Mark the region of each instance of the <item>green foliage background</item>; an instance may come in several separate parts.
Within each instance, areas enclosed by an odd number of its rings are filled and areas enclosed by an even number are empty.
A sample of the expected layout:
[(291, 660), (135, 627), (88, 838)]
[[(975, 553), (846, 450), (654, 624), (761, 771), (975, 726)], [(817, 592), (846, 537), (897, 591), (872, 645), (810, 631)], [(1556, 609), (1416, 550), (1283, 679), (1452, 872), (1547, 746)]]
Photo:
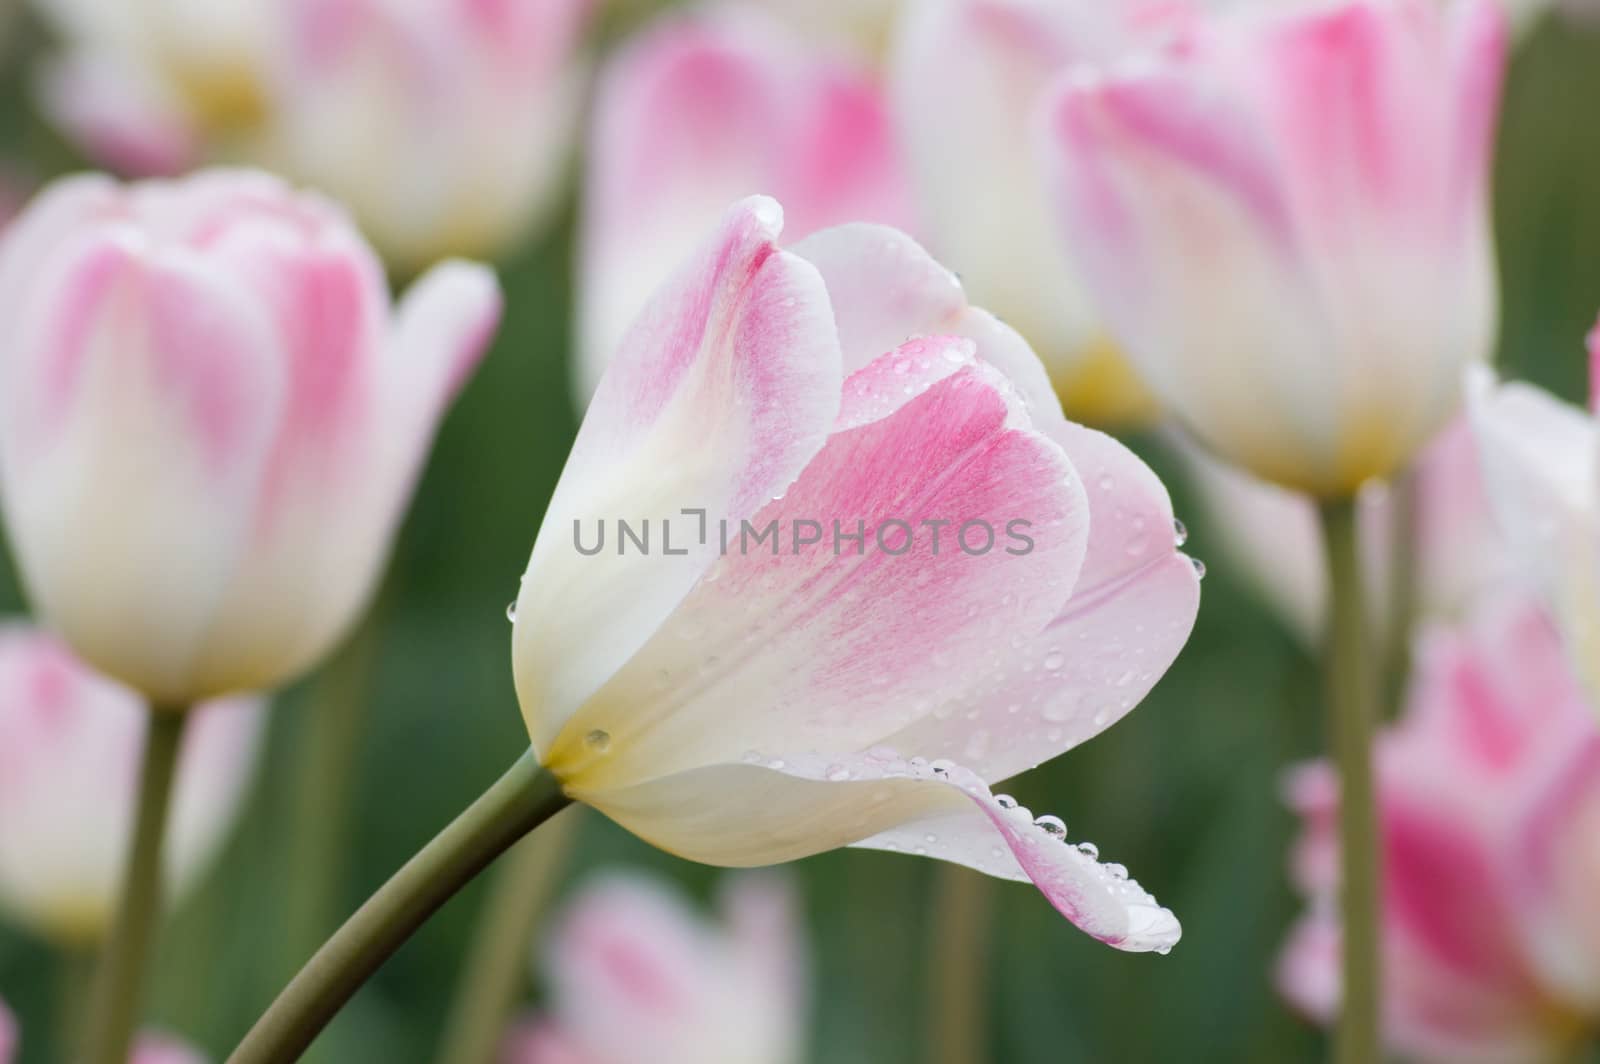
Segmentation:
[[(262, 774), (244, 820), (203, 888), (178, 911), (161, 946), (150, 1015), (222, 1057), (313, 944), (526, 747), (512, 689), (504, 605), (511, 597), (576, 426), (567, 385), (572, 213), (503, 269), (509, 312), (495, 347), (444, 426), (371, 621), (333, 668), (368, 696), (359, 719), (343, 719), (323, 706), (336, 679), (313, 677), (279, 697)], [(1133, 872), (1184, 920), (1185, 938), (1169, 958), (1121, 955), (1081, 936), (1025, 885), (987, 884), (992, 929), (977, 983), (986, 997), (993, 1059), (1011, 1064), (1171, 1061), (1276, 1062), (1320, 1059), (1322, 1037), (1285, 1011), (1269, 978), (1283, 932), (1298, 908), (1283, 871), (1294, 824), (1277, 799), (1281, 767), (1319, 751), (1318, 680), (1312, 659), (1250, 596), (1208, 545), (1215, 541), (1155, 439), (1131, 442), (1169, 477), (1181, 514), (1194, 516), (1189, 551), (1212, 562), (1197, 632), (1174, 668), (1140, 709), (1105, 735), (1013, 783), (1009, 789), (1034, 810), (1056, 812)], [(1501, 369), (1579, 398), (1586, 378), (1581, 339), (1600, 304), (1600, 135), (1592, 105), (1600, 96), (1600, 34), (1548, 22), (1519, 49), (1505, 107), (1496, 197), (1504, 291)], [(925, 1001), (937, 929), (927, 921), (934, 863), (896, 855), (840, 852), (798, 864), (815, 951), (811, 1059), (836, 1064), (903, 1064), (929, 1059)], [(456, 900), (386, 967), (317, 1047), (321, 1061), (397, 1064), (429, 1060), (484, 891), (482, 881)], [(70, 991), (82, 982), (86, 959), (61, 956), (21, 930), (0, 926), (0, 991), (25, 1022), (24, 1064), (61, 1060), (57, 1033), (71, 1027)], [(7, 59), (0, 110), (0, 156), (38, 179), (76, 166), (74, 158), (34, 115), (23, 89), (28, 37)], [(704, 894), (718, 873), (660, 855), (586, 810), (565, 884), (603, 866), (647, 868)], [(319, 771), (304, 754), (316, 732), (336, 745), (342, 728), (350, 752), (346, 772)], [(333, 857), (330, 897), (302, 896), (320, 839)], [(0, 561), (0, 613), (23, 610), (11, 569)]]

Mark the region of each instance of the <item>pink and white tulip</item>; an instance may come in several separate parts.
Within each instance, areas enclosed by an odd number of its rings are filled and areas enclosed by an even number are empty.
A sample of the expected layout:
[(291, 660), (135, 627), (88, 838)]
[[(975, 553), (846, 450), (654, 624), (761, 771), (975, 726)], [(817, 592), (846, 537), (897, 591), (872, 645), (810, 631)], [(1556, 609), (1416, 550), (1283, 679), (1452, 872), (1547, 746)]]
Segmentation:
[(314, 664), (350, 626), (369, 596), (440, 415), (477, 362), (496, 324), (501, 300), (492, 274), (480, 267), (450, 262), (427, 275), (393, 308), (378, 259), (335, 207), (262, 174), (213, 170), (181, 181), (120, 185), (99, 176), (63, 179), (41, 195), (0, 240), (0, 312), (9, 325), (0, 356), (0, 498), (22, 580), (37, 611), (87, 662), (162, 706), (182, 705), (233, 691), (273, 689)]
[[(1375, 486), (1362, 494), (1362, 533), (1371, 604), (1387, 604), (1393, 580), (1413, 580), (1416, 610), (1421, 618), (1457, 619), (1487, 591), (1507, 585), (1517, 571), (1497, 529), (1482, 478), (1476, 445), (1465, 416), (1456, 420), (1423, 451), (1416, 462), (1411, 489), (1415, 491), (1414, 568), (1406, 575), (1392, 572), (1397, 520), (1389, 491)], [(1254, 478), (1190, 445), (1181, 450), (1218, 545), (1264, 600), (1308, 645), (1319, 641), (1326, 612), (1326, 560), (1314, 506), (1303, 496)], [(1371, 618), (1377, 629), (1389, 620), (1382, 615)]]
[(278, 28), (274, 0), (33, 0), (33, 5), (62, 40), (65, 49), (43, 69), (39, 90), (45, 109), (95, 162), (132, 175), (173, 173), (186, 168), (224, 141), (234, 146), (258, 128), (268, 113)]
[(275, 156), (282, 170), (343, 200), (391, 265), (410, 273), (450, 255), (495, 256), (512, 247), (549, 214), (562, 188), (577, 123), (586, 67), (579, 50), (595, 0), (282, 0), (288, 46), (275, 74), (271, 117)]
[[(92, 942), (107, 929), (117, 898), (132, 821), (147, 713), (136, 694), (86, 668), (58, 639), (16, 622), (0, 624), (0, 909), (49, 937), (72, 944)], [(174, 896), (181, 896), (200, 876), (226, 837), (252, 781), (263, 730), (264, 704), (255, 698), (236, 698), (203, 705), (190, 723), (181, 752), (166, 852), (166, 878)]]
[(1542, 590), (1566, 637), (1572, 661), (1584, 674), (1596, 696), (1600, 698), (1600, 419), (1600, 330), (1590, 334), (1592, 412), (1565, 403), (1532, 386), (1516, 382), (1495, 385), (1488, 372), (1476, 375), (1469, 384), (1469, 406), (1491, 504), (1514, 557)]
[[(1378, 740), (1377, 768), (1384, 879), (1382, 888), (1386, 1035), (1390, 1048), (1413, 1059), (1457, 1063), (1561, 1060), (1600, 1027), (1600, 925), (1592, 902), (1600, 883), (1600, 729), (1545, 614), (1524, 604), (1502, 602), (1485, 609), (1460, 628), (1434, 631), (1420, 646), (1418, 669), (1405, 717)], [(1279, 970), (1280, 987), (1294, 1004), (1323, 1021), (1338, 1013), (1339, 935), (1334, 903), (1338, 883), (1337, 780), (1330, 767), (1321, 763), (1300, 769), (1290, 780), (1289, 799), (1306, 823), (1292, 863), (1295, 880), (1311, 899), (1310, 911), (1291, 936)]]
[(716, 921), (705, 919), (679, 894), (647, 878), (615, 874), (586, 885), (559, 921), (542, 960), (550, 996), (547, 1015), (531, 1018), (514, 1031), (501, 1058), (505, 1064), (632, 1064), (647, 1060), (660, 1064), (798, 1064), (803, 1060), (806, 1007), (806, 950), (793, 894), (780, 882), (750, 876), (731, 881), (722, 892)]
[(794, 238), (849, 220), (904, 224), (909, 200), (884, 101), (868, 68), (818, 49), (756, 12), (717, 8), (664, 18), (620, 51), (603, 73), (593, 123), (579, 236), (578, 298), (579, 392), (587, 399), (636, 316), (734, 199), (755, 193), (774, 194), (787, 205)]
[(1394, 475), (1455, 414), (1463, 367), (1490, 355), (1498, 312), (1486, 185), (1505, 54), (1505, 19), (1494, 0), (1343, 0), (1318, 5), (1253, 5), (1196, 22), (1175, 46), (1138, 64), (1069, 73), (1055, 88), (1044, 127), (1065, 244), (1094, 268), (1083, 279), (1157, 398), (1209, 449), (1258, 477), (1322, 497), (1349, 497), (1366, 481)]
[(891, 76), (896, 118), (908, 149), (920, 216), (931, 250), (959, 274), (974, 296), (1022, 333), (1043, 358), (1069, 416), (1102, 424), (1146, 419), (1155, 411), (1151, 399), (1106, 329), (1085, 285), (1096, 262), (1055, 238), (1045, 155), (1036, 132), (1051, 84), (1063, 70), (1078, 64), (1105, 62), (1158, 43), (1189, 15), (1187, 3), (1173, 0), (930, 0), (905, 5), (892, 51)]
[[(1081, 929), (1124, 950), (1168, 949), (1178, 937), (1178, 921), (1117, 867), (1066, 841), (1055, 817), (1035, 818), (988, 786), (1052, 758), (1105, 729), (1143, 698), (1185, 643), (1198, 605), (1198, 574), (1175, 546), (1170, 499), (1149, 468), (1113, 439), (1065, 421), (1038, 360), (1017, 333), (968, 304), (958, 282), (904, 234), (860, 224), (823, 231), (781, 251), (782, 209), (760, 196), (739, 203), (634, 323), (596, 393), (533, 550), (515, 612), (514, 663), (518, 694), (536, 754), (568, 791), (651, 843), (687, 858), (728, 866), (769, 865), (848, 845), (921, 853), (1035, 885)], [(651, 522), (654, 551), (629, 550), (620, 539), (590, 556), (596, 521)], [(746, 521), (755, 534), (776, 523), (778, 539), (740, 549)]]

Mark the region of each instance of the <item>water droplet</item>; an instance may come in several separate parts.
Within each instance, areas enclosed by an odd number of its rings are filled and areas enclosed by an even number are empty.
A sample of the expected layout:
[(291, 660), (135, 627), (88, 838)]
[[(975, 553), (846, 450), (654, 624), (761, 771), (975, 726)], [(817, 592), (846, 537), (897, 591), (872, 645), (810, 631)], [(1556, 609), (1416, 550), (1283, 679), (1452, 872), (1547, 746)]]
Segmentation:
[(996, 794), (995, 799), (996, 803), (1001, 809), (1010, 810), (1017, 807), (1017, 802), (1013, 797), (1007, 794)]
[(1110, 863), (1105, 866), (1106, 870), (1114, 879), (1121, 880), (1126, 880), (1128, 877), (1128, 871), (1125, 865), (1117, 863)]
[(1066, 825), (1059, 817), (1047, 814), (1039, 817), (1034, 821), (1035, 825), (1053, 837), (1059, 839), (1064, 839), (1067, 833)]
[(1205, 577), (1207, 570), (1205, 563), (1197, 558), (1191, 558), (1191, 563), (1198, 579), (1202, 579)]
[(1103, 474), (1098, 479), (1098, 487), (1103, 491), (1110, 492), (1115, 486), (1115, 480), (1108, 474)]
[(930, 844), (934, 844), (937, 843), (938, 839), (937, 835), (933, 833), (928, 833), (924, 835), (924, 841)]
[(517, 600), (513, 600), (506, 606), (505, 614), (508, 621), (514, 623), (517, 617)]
[(955, 766), (953, 762), (947, 759), (935, 759), (930, 766), (931, 770), (934, 774), (942, 776), (948, 776)]
[(1078, 844), (1077, 848), (1080, 853), (1092, 860), (1098, 860), (1099, 854), (1098, 848), (1094, 843), (1085, 841)]
[(1189, 537), (1189, 533), (1184, 523), (1180, 520), (1175, 518), (1173, 522), (1174, 545), (1179, 548), (1183, 547), (1187, 542)]
[(608, 751), (611, 743), (611, 737), (608, 732), (601, 729), (596, 729), (589, 732), (585, 737), (585, 744), (591, 749), (598, 753), (604, 753)]
[(841, 764), (836, 764), (828, 768), (826, 772), (826, 779), (833, 782), (841, 782), (850, 779), (851, 775), (851, 770), (847, 767)]
[(1053, 671), (1059, 670), (1064, 664), (1064, 656), (1059, 652), (1052, 651), (1046, 655), (1043, 661), (1043, 665), (1046, 670)]
[(782, 759), (773, 759), (768, 762), (768, 767), (774, 770), (783, 770), (786, 766), (786, 762)]

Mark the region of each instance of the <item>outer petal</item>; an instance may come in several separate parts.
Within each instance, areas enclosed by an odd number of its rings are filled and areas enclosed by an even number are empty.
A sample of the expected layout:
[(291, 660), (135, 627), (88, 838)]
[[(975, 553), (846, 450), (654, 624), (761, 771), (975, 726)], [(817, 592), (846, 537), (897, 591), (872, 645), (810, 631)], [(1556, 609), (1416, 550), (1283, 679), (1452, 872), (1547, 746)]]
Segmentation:
[[(160, 700), (192, 697), (191, 679), (219, 598), (246, 549), (285, 387), (271, 332), (245, 294), (187, 250), (151, 247), (133, 230), (112, 229), (44, 260), (39, 286), (22, 290), (47, 303), (20, 321), (24, 331), (5, 366), (3, 486), (20, 568), (37, 608), (96, 666)], [(159, 632), (147, 625), (152, 601), (162, 603)], [(23, 242), (4, 251), (8, 262), (28, 246)]]
[[(840, 355), (825, 291), (813, 267), (775, 247), (782, 212), (773, 201), (756, 197), (733, 208), (714, 240), (662, 292), (633, 329), (595, 397), (542, 526), (519, 596), (514, 642), (518, 694), (536, 749), (546, 753), (572, 713), (647, 641), (710, 564), (715, 541), (701, 530), (725, 518), (736, 525), (789, 485), (823, 444), (840, 405)], [(574, 533), (623, 519), (656, 524), (663, 553), (583, 557)], [(665, 556), (669, 523), (671, 548), (683, 555)], [(662, 454), (679, 457), (663, 471)], [(685, 507), (702, 511), (699, 518), (682, 514)]]
[(1018, 329), (1044, 358), (1071, 414), (1091, 420), (1124, 419), (1149, 413), (1149, 399), (1103, 331), (1075, 263), (1094, 262), (1052, 237), (1046, 179), (1032, 134), (1033, 121), (1052, 76), (1068, 64), (1098, 56), (1115, 47), (1118, 39), (1107, 5), (1037, 3), (1020, 0), (929, 0), (907, 6), (894, 51), (891, 82), (930, 245), (940, 259), (961, 273), (975, 298)]
[(745, 866), (787, 861), (851, 843), (947, 859), (1001, 878), (1034, 882), (1056, 908), (1084, 931), (1122, 950), (1165, 951), (1178, 941), (1178, 921), (1118, 866), (1100, 864), (1089, 849), (1075, 846), (1033, 821), (1028, 811), (996, 796), (971, 772), (947, 763), (906, 762), (885, 750), (878, 754), (837, 756), (793, 755), (705, 767), (582, 798), (652, 844), (689, 858), (715, 864)]
[(753, 11), (724, 8), (665, 18), (617, 54), (601, 79), (580, 232), (579, 393), (590, 395), (630, 323), (657, 287), (733, 199), (755, 193), (772, 194), (786, 205), (790, 233), (798, 237), (824, 225), (859, 219), (905, 224), (907, 194), (885, 106), (868, 69), (817, 52)]
[(43, 107), (57, 125), (98, 164), (130, 177), (175, 174), (194, 164), (199, 153), (199, 132), (177, 102), (149, 74), (129, 67), (127, 58), (79, 51), (56, 60), (42, 70), (35, 89)]
[(1474, 375), (1469, 386), (1469, 407), (1490, 501), (1514, 552), (1539, 580), (1563, 628), (1574, 664), (1587, 675), (1591, 691), (1600, 696), (1600, 435), (1592, 418), (1531, 387), (1513, 382), (1494, 389), (1487, 373)]
[(1199, 575), (1191, 559), (1179, 552), (1170, 498), (1155, 474), (1122, 444), (1097, 431), (1061, 421), (1050, 434), (1062, 446), (1087, 489), (1090, 518), (1087, 552), (1070, 600), (1042, 632), (1031, 638), (1015, 637), (994, 668), (960, 696), (946, 701), (931, 715), (884, 741), (891, 747), (956, 759), (990, 781), (1005, 779), (1056, 756), (1103, 731), (1137, 705), (1163, 675), (1189, 637), (1199, 606)]
[[(547, 762), (575, 793), (608, 788), (701, 764), (735, 760), (748, 749), (849, 751), (864, 748), (932, 710), (945, 695), (990, 667), (1008, 633), (1035, 633), (1059, 610), (1079, 571), (1087, 531), (1082, 487), (1059, 448), (1030, 428), (1019, 406), (1006, 401), (1007, 383), (992, 370), (974, 365), (928, 388), (892, 415), (833, 436), (791, 488), (730, 534), (728, 553), (654, 637), (569, 723)], [(610, 738), (599, 750), (585, 739), (598, 733)], [(859, 546), (835, 536), (863, 535)], [(766, 544), (752, 537), (769, 529)]]

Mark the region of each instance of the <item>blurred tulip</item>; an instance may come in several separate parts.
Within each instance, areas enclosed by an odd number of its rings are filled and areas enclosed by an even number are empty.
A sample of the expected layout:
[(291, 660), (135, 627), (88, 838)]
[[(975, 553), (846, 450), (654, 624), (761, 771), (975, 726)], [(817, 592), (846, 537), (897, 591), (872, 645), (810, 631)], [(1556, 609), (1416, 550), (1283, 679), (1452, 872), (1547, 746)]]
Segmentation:
[(746, 5), (764, 8), (813, 39), (825, 44), (853, 49), (858, 55), (870, 58), (880, 55), (886, 48), (897, 16), (902, 8), (912, 6), (917, 0), (836, 0), (746, 0)]
[(543, 957), (551, 1001), (549, 1014), (526, 1022), (510, 1037), (503, 1064), (685, 1064), (796, 1064), (803, 1059), (806, 983), (805, 945), (792, 893), (779, 882), (749, 876), (732, 881), (722, 895), (718, 923), (703, 919), (679, 894), (648, 878), (614, 875), (587, 885), (562, 918)]
[(499, 315), (499, 293), (489, 271), (457, 262), (439, 267), (392, 309), (380, 263), (335, 207), (259, 173), (213, 171), (177, 182), (120, 186), (99, 176), (66, 179), (49, 188), (7, 231), (0, 245), (0, 309), (10, 329), (0, 357), (0, 489), (20, 574), (40, 615), (90, 664), (165, 707), (230, 692), (277, 687), (316, 662), (342, 635), (367, 600), (439, 417), (482, 353)]
[(514, 246), (554, 207), (576, 127), (585, 70), (577, 52), (595, 0), (283, 0), (290, 44), (274, 85), (272, 132), (283, 170), (343, 200), (392, 266), (411, 273), (449, 255), (495, 256)]
[(4, 1001), (0, 999), (0, 1064), (12, 1064), (17, 1051), (18, 1035), (15, 1020)]
[(931, 250), (958, 272), (971, 292), (1017, 330), (1040, 352), (1069, 416), (1102, 424), (1149, 419), (1154, 405), (1091, 305), (1085, 286), (1095, 262), (1055, 239), (1043, 154), (1035, 132), (1053, 76), (1075, 64), (1107, 61), (1161, 39), (1188, 6), (1171, 0), (1159, 5), (1153, 0), (930, 0), (905, 6), (890, 63), (896, 115), (906, 144)]
[(1504, 60), (1504, 16), (1492, 0), (1342, 0), (1329, 4), (1250, 7), (1192, 25), (1179, 46), (1139, 66), (1066, 76), (1049, 102), (1046, 134), (1067, 246), (1096, 267), (1084, 279), (1157, 397), (1212, 451), (1258, 477), (1326, 498), (1348, 498), (1365, 482), (1397, 473), (1456, 411), (1462, 367), (1487, 358), (1495, 333), (1496, 295), (1486, 181)]
[(751, 12), (723, 8), (667, 17), (623, 49), (604, 72), (593, 126), (579, 239), (579, 389), (585, 399), (592, 393), (624, 334), (654, 293), (736, 198), (754, 193), (775, 193), (788, 207), (795, 237), (850, 220), (903, 224), (908, 200), (885, 106), (868, 70), (809, 47), (778, 25)]
[[(1600, 1028), (1600, 924), (1592, 904), (1600, 877), (1600, 731), (1543, 612), (1503, 601), (1484, 609), (1460, 629), (1435, 631), (1421, 644), (1418, 670), (1405, 717), (1379, 740), (1378, 759), (1384, 874), (1385, 1025), (1389, 1047), (1414, 1059), (1456, 1063), (1562, 1060)], [(1311, 910), (1291, 936), (1279, 972), (1281, 988), (1293, 1003), (1320, 1020), (1338, 1012), (1338, 927), (1331, 910), (1338, 883), (1339, 852), (1333, 825), (1338, 803), (1338, 782), (1326, 764), (1299, 769), (1290, 781), (1289, 800), (1306, 821), (1292, 864), (1295, 880), (1311, 898)]]
[[(1419, 616), (1440, 619), (1460, 617), (1486, 590), (1506, 583), (1514, 569), (1494, 522), (1482, 480), (1477, 450), (1465, 416), (1454, 421), (1418, 458), (1411, 490), (1415, 490), (1414, 572), (1392, 573), (1395, 516), (1389, 490), (1375, 485), (1361, 495), (1363, 553), (1369, 569), (1369, 603), (1385, 604), (1392, 579), (1414, 580)], [(1218, 545), (1258, 593), (1309, 646), (1319, 642), (1327, 611), (1327, 580), (1322, 534), (1313, 504), (1303, 496), (1255, 479), (1190, 445), (1181, 450)], [(1392, 619), (1375, 615), (1371, 627), (1380, 632)]]
[[(1133, 708), (1186, 641), (1198, 604), (1198, 574), (1175, 546), (1170, 499), (1150, 469), (1113, 439), (1065, 421), (1036, 357), (1013, 331), (967, 304), (957, 281), (906, 236), (882, 226), (829, 229), (780, 251), (781, 208), (760, 196), (736, 205), (715, 235), (657, 295), (626, 337), (591, 406), (535, 544), (515, 613), (514, 662), (519, 696), (537, 755), (570, 794), (662, 849), (714, 865), (765, 865), (848, 845), (927, 854), (1038, 886), (1062, 912), (1088, 933), (1126, 950), (1168, 949), (1179, 925), (1117, 865), (1100, 865), (1091, 846), (1068, 844), (1059, 819), (1033, 816), (987, 787), (1089, 739)], [(589, 549), (596, 521), (654, 524), (655, 550)], [(748, 535), (771, 527), (773, 540), (750, 547)]]
[(33, 0), (33, 5), (64, 41), (64, 53), (45, 66), (40, 87), (45, 108), (95, 162), (132, 175), (172, 173), (194, 164), (209, 141), (236, 139), (257, 129), (268, 114), (276, 26), (273, 0)]
[[(1600, 430), (1595, 416), (1524, 383), (1510, 382), (1496, 386), (1486, 370), (1474, 376), (1469, 386), (1471, 418), (1482, 458), (1485, 481), (1496, 518), (1516, 559), (1543, 588), (1546, 598), (1565, 635), (1574, 662), (1600, 698)], [(1592, 405), (1600, 413), (1600, 331), (1590, 335)]]
[[(132, 692), (88, 670), (54, 637), (13, 622), (0, 624), (0, 908), (54, 939), (75, 945), (93, 941), (103, 934), (113, 914), (130, 833), (145, 724), (143, 704)], [(223, 841), (251, 784), (262, 734), (263, 704), (259, 699), (239, 698), (206, 705), (196, 713), (183, 743), (165, 866), (170, 886), (180, 894), (195, 882)]]

